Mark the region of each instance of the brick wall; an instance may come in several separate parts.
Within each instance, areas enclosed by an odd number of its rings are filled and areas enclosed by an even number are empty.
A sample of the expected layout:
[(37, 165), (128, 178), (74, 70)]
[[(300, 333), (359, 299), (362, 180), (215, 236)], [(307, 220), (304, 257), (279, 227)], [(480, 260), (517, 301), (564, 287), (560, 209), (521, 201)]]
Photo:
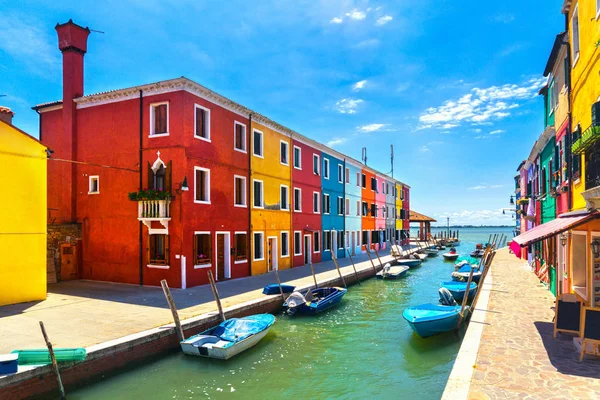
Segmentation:
[(60, 245), (66, 243), (75, 244), (77, 240), (81, 239), (81, 223), (70, 223), (68, 224), (47, 224), (47, 261), (48, 283), (55, 283), (60, 280), (60, 273), (61, 269), (60, 260)]

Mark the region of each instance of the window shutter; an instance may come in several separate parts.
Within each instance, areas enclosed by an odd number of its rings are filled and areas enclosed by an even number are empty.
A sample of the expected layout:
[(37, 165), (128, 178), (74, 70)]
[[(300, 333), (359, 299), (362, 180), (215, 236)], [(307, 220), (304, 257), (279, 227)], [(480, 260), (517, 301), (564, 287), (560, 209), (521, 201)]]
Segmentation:
[(193, 256), (193, 260), (194, 266), (197, 262), (198, 256), (197, 242), (197, 238), (196, 235), (193, 235), (193, 253), (192, 258)]
[(150, 162), (147, 163), (148, 166), (147, 171), (148, 169), (147, 185), (147, 189), (154, 189), (154, 171), (152, 170), (152, 166)]
[(146, 256), (146, 261), (149, 265), (150, 261), (150, 235), (148, 235), (147, 238)]
[(165, 174), (165, 190), (169, 193), (171, 193), (172, 187), (171, 189), (172, 179), (172, 160), (170, 160), (167, 164), (167, 166)]
[(205, 122), (206, 114), (205, 110), (200, 109), (201, 119), (201, 123), (200, 136), (207, 138), (206, 131), (206, 126)]
[(165, 235), (165, 242), (164, 240), (165, 246), (165, 261), (166, 265), (170, 265), (170, 256), (169, 249), (170, 235)]

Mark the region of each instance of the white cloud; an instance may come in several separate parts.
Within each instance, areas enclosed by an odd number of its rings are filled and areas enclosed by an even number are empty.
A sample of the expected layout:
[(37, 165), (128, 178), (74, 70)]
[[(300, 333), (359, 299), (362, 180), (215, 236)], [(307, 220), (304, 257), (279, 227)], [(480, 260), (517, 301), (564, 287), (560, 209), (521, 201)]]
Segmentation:
[(378, 131), (390, 125), (388, 124), (384, 124), (372, 123), (374, 124), (370, 124), (357, 127), (357, 130), (363, 132), (373, 132)]
[(459, 126), (463, 124), (480, 125), (485, 125), (510, 116), (512, 110), (518, 107), (522, 101), (535, 97), (540, 87), (546, 82), (546, 78), (533, 78), (519, 85), (515, 84), (507, 84), (500, 86), (493, 86), (486, 88), (473, 88), (470, 93), (465, 94), (457, 100), (447, 100), (441, 106), (427, 108), (419, 117), (420, 126), (416, 130), (429, 128), (448, 129), (448, 125)]
[(470, 190), (493, 189), (496, 188), (500, 188), (505, 186), (505, 185), (498, 184), (490, 185), (481, 184), (483, 185), (479, 185), (467, 188)]
[(347, 141), (347, 138), (336, 137), (326, 143), (327, 146), (331, 148), (335, 148), (334, 147), (344, 143)]
[(356, 82), (352, 87), (352, 88), (354, 91), (358, 91), (364, 88), (364, 87), (367, 82), (367, 80), (361, 80), (363, 81)]
[(439, 221), (440, 226), (445, 226), (447, 217), (450, 217), (450, 224), (463, 225), (515, 225), (511, 221), (511, 217), (510, 213), (503, 215), (501, 210), (489, 210), (484, 209), (480, 210), (466, 210), (433, 214), (432, 216)]
[(381, 26), (386, 24), (391, 21), (392, 21), (393, 17), (389, 15), (385, 15), (385, 16), (378, 18), (376, 22), (376, 25)]
[(500, 134), (505, 132), (506, 131), (502, 129), (499, 129), (492, 131), (488, 134), (493, 135)]
[(485, 189), (486, 187), (487, 186), (479, 185), (477, 186), (469, 187), (468, 189), (472, 190), (476, 190)]
[(336, 17), (335, 17), (330, 20), (330, 23), (337, 24), (341, 24), (343, 22), (342, 18)]
[(421, 152), (429, 152), (430, 150), (428, 146), (424, 145), (420, 147), (419, 150)]
[(334, 108), (339, 112), (343, 114), (355, 114), (359, 105), (363, 103), (363, 99), (357, 99), (345, 98), (336, 102), (336, 103)]
[(378, 39), (368, 39), (359, 42), (353, 47), (357, 48), (361, 48), (376, 47), (380, 43)]
[(363, 11), (356, 9), (355, 9), (350, 12), (346, 13), (345, 15), (351, 19), (356, 20), (364, 20), (366, 17), (366, 13)]

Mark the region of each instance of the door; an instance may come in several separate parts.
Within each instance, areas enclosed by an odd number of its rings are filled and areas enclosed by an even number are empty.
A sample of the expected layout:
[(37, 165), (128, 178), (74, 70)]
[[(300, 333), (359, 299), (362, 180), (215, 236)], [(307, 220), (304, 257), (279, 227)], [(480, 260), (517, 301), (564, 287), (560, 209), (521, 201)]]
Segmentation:
[(338, 239), (337, 231), (333, 231), (331, 232), (332, 238), (331, 243), (332, 241), (332, 246), (331, 250), (332, 254), (336, 256), (337, 259)]
[(278, 255), (277, 246), (277, 237), (269, 237), (267, 241), (267, 261), (268, 271), (278, 270), (278, 260), (277, 253)]
[(60, 253), (61, 257), (61, 269), (60, 274), (61, 280), (73, 280), (79, 278), (78, 273), (78, 254), (76, 245), (66, 244), (62, 244)]
[(225, 277), (225, 234), (217, 234), (217, 264), (216, 268), (217, 276), (217, 280), (223, 280)]
[(355, 254), (356, 246), (356, 231), (352, 231), (351, 242), (351, 253), (354, 257)]
[(309, 235), (305, 235), (304, 238), (304, 264), (307, 265), (311, 262), (311, 236)]

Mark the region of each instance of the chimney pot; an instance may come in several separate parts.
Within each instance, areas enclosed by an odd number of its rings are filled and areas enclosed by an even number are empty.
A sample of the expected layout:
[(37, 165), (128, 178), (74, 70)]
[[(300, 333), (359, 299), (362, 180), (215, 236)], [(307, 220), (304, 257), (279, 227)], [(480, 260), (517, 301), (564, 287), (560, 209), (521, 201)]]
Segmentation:
[(0, 119), (10, 125), (12, 125), (12, 121), (14, 114), (14, 113), (10, 108), (6, 107), (0, 106)]

